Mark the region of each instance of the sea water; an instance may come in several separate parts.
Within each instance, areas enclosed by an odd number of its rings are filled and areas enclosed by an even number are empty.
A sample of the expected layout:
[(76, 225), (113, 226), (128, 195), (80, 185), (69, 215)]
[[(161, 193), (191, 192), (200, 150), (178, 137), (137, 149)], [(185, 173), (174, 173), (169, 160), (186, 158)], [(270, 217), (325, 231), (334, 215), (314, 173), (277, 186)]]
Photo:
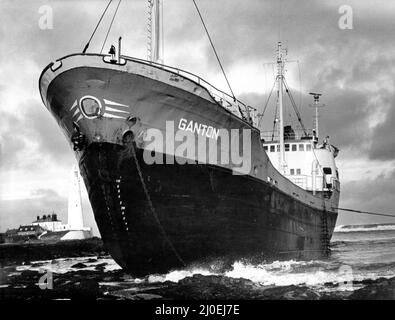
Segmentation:
[[(197, 286), (202, 293), (207, 287), (210, 294), (215, 293), (215, 286), (219, 284), (225, 284), (225, 289), (220, 298), (226, 298), (226, 284), (233, 290), (243, 290), (249, 298), (248, 290), (256, 290), (268, 288), (279, 288), (289, 286), (311, 290), (320, 294), (329, 293), (333, 294), (346, 292), (351, 293), (380, 278), (395, 278), (395, 225), (371, 225), (354, 228), (340, 226), (336, 228), (331, 241), (331, 255), (327, 258), (318, 260), (300, 261), (295, 260), (254, 263), (249, 263), (245, 261), (234, 261), (231, 267), (221, 272), (209, 267), (184, 268), (172, 271), (166, 274), (153, 274), (143, 278), (135, 278), (123, 272), (119, 266), (109, 257), (99, 257), (95, 260), (91, 257), (67, 258), (48, 261), (37, 261), (27, 265), (17, 266), (15, 273), (27, 270), (42, 272), (46, 270), (54, 273), (54, 279), (58, 275), (65, 275), (74, 273), (78, 270), (73, 267), (77, 262), (85, 265), (79, 270), (95, 272), (95, 265), (105, 265), (96, 277), (103, 291), (111, 295), (112, 289), (116, 290), (118, 296), (125, 292), (144, 292), (149, 288), (152, 294), (152, 288), (159, 288), (160, 296), (166, 297), (166, 291), (170, 288), (172, 293), (185, 290), (185, 282), (191, 278), (196, 282), (187, 282), (190, 287), (181, 297), (188, 298), (188, 292)], [(244, 279), (245, 281), (237, 282), (233, 279)], [(202, 299), (206, 296), (197, 296)]]

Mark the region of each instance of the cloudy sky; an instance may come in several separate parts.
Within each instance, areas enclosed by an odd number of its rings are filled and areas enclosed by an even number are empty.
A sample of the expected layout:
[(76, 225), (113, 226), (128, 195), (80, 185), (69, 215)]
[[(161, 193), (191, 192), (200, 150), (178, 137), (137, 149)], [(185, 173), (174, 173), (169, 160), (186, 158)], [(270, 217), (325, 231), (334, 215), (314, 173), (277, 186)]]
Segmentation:
[[(369, 1), (365, 0), (243, 0), (197, 0), (236, 95), (261, 110), (273, 82), (273, 68), (269, 63), (274, 60), (277, 41), (281, 39), (288, 49), (288, 58), (299, 63), (290, 62), (287, 67), (287, 79), (308, 127), (312, 127), (312, 111), (308, 106), (310, 99), (307, 92), (316, 91), (324, 93), (322, 101), (327, 107), (321, 111), (320, 132), (331, 136), (331, 142), (341, 149), (337, 162), (342, 182), (341, 206), (371, 211), (394, 213), (395, 175), (395, 141), (394, 137), (395, 115), (395, 37), (395, 2), (384, 0)], [(0, 0), (0, 7), (0, 143), (0, 233), (10, 227), (31, 222), (37, 215), (55, 212), (66, 222), (68, 188), (70, 171), (75, 159), (65, 138), (41, 102), (38, 89), (38, 79), (42, 70), (49, 62), (68, 54), (82, 51), (107, 1), (101, 0), (68, 1), (64, 0)], [(165, 0), (164, 11), (165, 41), (165, 63), (188, 70), (201, 76), (218, 87), (227, 89), (191, 0)], [(106, 51), (122, 35), (124, 54), (146, 58), (146, 0), (123, 0), (116, 20), (105, 47)], [(394, 222), (390, 219), (345, 213), (341, 213), (337, 224), (379, 222)], [(93, 39), (88, 52), (99, 52), (111, 17), (107, 16)], [(347, 4), (352, 10), (352, 29), (339, 28), (339, 7)], [(47, 8), (42, 6), (49, 6), (53, 14), (52, 28), (43, 30), (38, 22)], [(91, 208), (84, 189), (84, 212), (86, 223), (96, 229)], [(269, 106), (262, 130), (269, 130), (273, 112)], [(118, 1), (114, 0), (109, 12), (114, 10)]]

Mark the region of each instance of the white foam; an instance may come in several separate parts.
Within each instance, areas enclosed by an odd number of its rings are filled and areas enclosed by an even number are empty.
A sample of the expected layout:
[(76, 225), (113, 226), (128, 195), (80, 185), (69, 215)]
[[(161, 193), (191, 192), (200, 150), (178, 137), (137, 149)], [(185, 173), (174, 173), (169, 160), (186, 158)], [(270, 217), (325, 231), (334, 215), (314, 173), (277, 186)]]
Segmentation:
[(365, 273), (349, 273), (341, 272), (338, 268), (325, 269), (325, 262), (321, 261), (297, 261), (292, 260), (288, 261), (278, 261), (268, 264), (251, 265), (251, 264), (239, 261), (234, 263), (231, 270), (224, 273), (215, 273), (207, 269), (199, 268), (187, 270), (178, 270), (162, 275), (152, 275), (147, 278), (149, 283), (170, 281), (176, 283), (185, 278), (190, 277), (196, 274), (206, 275), (219, 275), (237, 279), (240, 278), (250, 280), (259, 285), (266, 286), (279, 286), (302, 285), (315, 288), (318, 290), (325, 291), (332, 290), (324, 285), (330, 283), (337, 285), (333, 290), (340, 291), (353, 291), (360, 287), (353, 285), (352, 281), (361, 281), (367, 279), (376, 279), (380, 277), (385, 277), (389, 278), (395, 276), (394, 271), (387, 274)]
[(155, 282), (164, 282), (166, 281), (177, 282), (187, 277), (191, 277), (196, 274), (199, 274), (207, 276), (208, 275), (215, 275), (215, 273), (213, 273), (207, 269), (197, 268), (196, 269), (184, 270), (176, 270), (164, 275), (150, 275), (148, 278), (148, 282), (152, 283)]
[(292, 272), (294, 263), (291, 261), (283, 265), (283, 267), (275, 271), (272, 271), (274, 265), (260, 265), (254, 266), (249, 264), (245, 264), (241, 262), (235, 262), (233, 265), (233, 269), (225, 274), (225, 276), (236, 278), (242, 278), (247, 279), (265, 286), (283, 286), (296, 285), (317, 286), (328, 282), (335, 283), (339, 283), (349, 281), (349, 275), (340, 274), (337, 272), (329, 272), (324, 270), (324, 268), (312, 268), (312, 270), (306, 270), (306, 272)]
[(335, 228), (334, 232), (339, 232), (343, 233), (348, 232), (363, 232), (382, 231), (395, 230), (395, 225), (390, 224), (392, 225), (380, 225), (368, 227), (363, 227), (363, 225), (359, 226), (360, 227), (355, 226), (355, 227), (347, 225), (340, 225), (336, 227)]
[[(79, 257), (77, 258), (65, 258), (50, 260), (40, 261), (36, 261), (32, 262), (32, 265), (27, 265), (19, 266), (15, 269), (18, 271), (23, 271), (28, 270), (42, 272), (43, 270), (48, 271), (55, 273), (62, 274), (69, 272), (80, 270), (85, 270), (94, 271), (96, 266), (102, 263), (107, 263), (104, 267), (104, 272), (112, 271), (122, 269), (113, 259), (109, 258), (101, 258), (94, 262), (88, 262), (89, 259), (98, 257)], [(76, 264), (79, 263), (84, 263), (87, 267), (79, 269), (73, 268), (71, 267)]]

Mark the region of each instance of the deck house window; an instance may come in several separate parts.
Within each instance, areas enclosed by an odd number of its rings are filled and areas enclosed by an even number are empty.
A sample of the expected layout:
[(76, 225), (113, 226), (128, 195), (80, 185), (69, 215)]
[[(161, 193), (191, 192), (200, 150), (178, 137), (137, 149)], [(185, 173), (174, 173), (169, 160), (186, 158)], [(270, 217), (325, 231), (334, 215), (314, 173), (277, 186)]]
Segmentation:
[(296, 144), (292, 144), (292, 151), (297, 151), (297, 145)]
[(270, 147), (270, 152), (275, 152), (275, 147), (276, 146), (272, 145)]
[(289, 144), (285, 144), (285, 151), (290, 151), (290, 145)]
[(299, 144), (299, 151), (304, 151), (304, 144)]

